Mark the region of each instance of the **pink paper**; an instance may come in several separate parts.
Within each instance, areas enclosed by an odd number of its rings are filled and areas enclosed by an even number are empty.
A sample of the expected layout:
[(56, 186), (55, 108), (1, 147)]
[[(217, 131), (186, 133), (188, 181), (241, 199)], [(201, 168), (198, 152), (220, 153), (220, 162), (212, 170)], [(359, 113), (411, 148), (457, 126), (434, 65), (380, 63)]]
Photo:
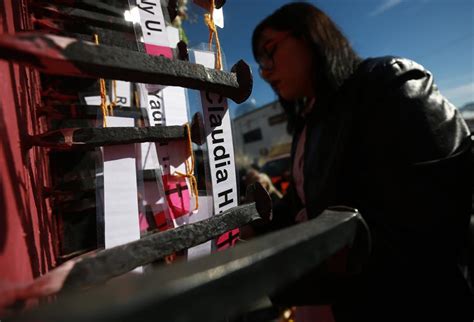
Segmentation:
[(173, 57), (173, 50), (169, 47), (160, 46), (149, 44), (145, 44), (145, 47), (146, 51), (149, 55), (156, 56), (163, 56), (167, 58), (172, 59)]
[(183, 177), (168, 175), (164, 175), (163, 178), (164, 189), (170, 210), (171, 217), (174, 219), (178, 219), (178, 218), (183, 216), (189, 214), (190, 210), (190, 193), (187, 184), (186, 179)]

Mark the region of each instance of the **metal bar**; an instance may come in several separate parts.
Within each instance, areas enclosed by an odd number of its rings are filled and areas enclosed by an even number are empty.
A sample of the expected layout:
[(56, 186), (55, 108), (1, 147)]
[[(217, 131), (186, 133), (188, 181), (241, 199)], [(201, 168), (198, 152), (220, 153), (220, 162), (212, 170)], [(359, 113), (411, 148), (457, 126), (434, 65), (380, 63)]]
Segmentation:
[(240, 103), (244, 101), (250, 96), (253, 82), (249, 66), (242, 60), (233, 66), (231, 73), (207, 68), (201, 65), (179, 60), (171, 60), (161, 56), (153, 56), (120, 48), (90, 43), (71, 38), (35, 33), (19, 33), (15, 35), (4, 34), (0, 36), (0, 58), (6, 59), (31, 65), (46, 73), (67, 76), (114, 79), (140, 83), (156, 84), (178, 86), (219, 94)]
[(86, 41), (92, 41), (94, 33), (98, 35), (100, 40), (100, 43), (104, 45), (121, 47), (125, 49), (134, 51), (145, 52), (143, 43), (137, 42), (134, 32), (124, 32), (102, 28), (95, 26), (88, 25), (75, 21), (65, 21), (56, 19), (42, 18), (40, 19), (34, 18), (32, 19), (37, 30), (41, 30), (47, 33), (51, 33), (67, 37), (77, 38)]
[(113, 277), (118, 276), (130, 271), (139, 266), (145, 265), (178, 251), (201, 244), (230, 230), (240, 227), (260, 218), (256, 209), (255, 203), (236, 207), (217, 216), (192, 224), (186, 225), (166, 231), (149, 235), (134, 242), (101, 251), (94, 257), (84, 259), (76, 264), (66, 279), (64, 289), (89, 287), (104, 282)]
[[(171, 266), (166, 266), (148, 275), (123, 278), (118, 282), (88, 292), (86, 297), (82, 294), (72, 294), (59, 299), (57, 303), (43, 307), (19, 318), (32, 318), (53, 321), (87, 321), (91, 320), (104, 321), (124, 321), (129, 320), (152, 321), (158, 317), (163, 321), (221, 321), (227, 317), (238, 313), (257, 300), (274, 292), (303, 276), (339, 250), (352, 242), (355, 237), (357, 226), (363, 221), (358, 213), (326, 210), (315, 219), (253, 240), (224, 251), (189, 262), (179, 262)], [(199, 305), (189, 305), (182, 309), (183, 303), (191, 303), (199, 298)]]
[[(40, 115), (46, 115), (48, 118), (55, 119), (79, 118), (86, 119), (97, 119), (98, 114), (100, 114), (100, 106), (75, 104), (70, 105), (42, 105), (37, 107), (37, 111), (38, 111)], [(114, 116), (141, 118), (147, 115), (147, 111), (145, 108), (131, 107), (124, 107), (119, 105), (114, 108)]]
[(130, 127), (98, 128), (67, 128), (51, 131), (38, 135), (29, 137), (29, 146), (36, 146), (45, 147), (58, 150), (85, 149), (89, 149), (102, 146), (129, 144), (147, 142), (155, 142), (164, 143), (173, 140), (184, 139), (186, 136), (186, 129), (182, 126), (164, 126), (162, 127), (146, 127), (142, 128)]
[[(100, 0), (100, 2), (107, 4), (107, 5), (122, 9), (126, 10), (130, 9), (130, 7), (129, 0)], [(92, 0), (90, 1), (94, 1), (96, 0)]]
[[(45, 147), (58, 150), (87, 149), (104, 146), (118, 145), (149, 142), (165, 143), (174, 140), (184, 140), (187, 136), (187, 130), (185, 126), (156, 126), (152, 127), (124, 127), (102, 128), (65, 128), (47, 132), (39, 135), (29, 136), (24, 145), (28, 148), (35, 146)], [(204, 141), (204, 128), (201, 114), (196, 113), (190, 126), (192, 142), (201, 145)]]
[(73, 7), (87, 10), (97, 12), (104, 14), (113, 15), (117, 17), (124, 18), (124, 8), (119, 8), (109, 5), (98, 0), (52, 0), (48, 1), (56, 4), (70, 6), (68, 7)]
[(33, 3), (33, 11), (38, 15), (50, 17), (55, 19), (70, 20), (109, 29), (113, 29), (118, 31), (133, 32), (133, 23), (124, 20), (124, 18), (118, 18), (113, 16), (101, 14), (96, 12), (75, 8), (38, 3)]

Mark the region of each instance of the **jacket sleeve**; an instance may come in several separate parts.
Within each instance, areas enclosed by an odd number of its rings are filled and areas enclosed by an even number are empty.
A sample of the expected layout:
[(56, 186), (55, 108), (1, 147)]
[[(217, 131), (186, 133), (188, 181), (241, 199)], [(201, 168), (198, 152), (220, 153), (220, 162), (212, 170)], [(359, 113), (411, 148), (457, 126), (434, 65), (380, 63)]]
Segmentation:
[(406, 157), (405, 161), (409, 163), (415, 163), (445, 158), (452, 154), (458, 149), (469, 134), (468, 128), (456, 109), (440, 92), (435, 84), (431, 73), (415, 62), (405, 59), (395, 59), (389, 66), (389, 74), (394, 75), (388, 82), (387, 104), (392, 107), (392, 111), (385, 112), (395, 112), (394, 118), (398, 118), (398, 128), (403, 145), (402, 152)]
[(360, 211), (369, 224), (380, 249), (388, 254), (385, 250), (392, 249), (400, 254), (412, 254), (414, 258), (422, 255), (435, 258), (435, 254), (453, 254), (453, 248), (461, 242), (460, 237), (467, 226), (471, 204), (470, 179), (470, 141), (468, 128), (456, 109), (439, 91), (433, 80), (432, 74), (416, 63), (405, 59), (392, 59), (388, 63), (377, 65), (370, 74), (370, 90), (372, 97), (362, 115), (370, 118), (365, 123), (362, 139), (367, 150), (361, 152), (368, 155), (365, 177), (358, 192), (358, 198), (361, 202)]

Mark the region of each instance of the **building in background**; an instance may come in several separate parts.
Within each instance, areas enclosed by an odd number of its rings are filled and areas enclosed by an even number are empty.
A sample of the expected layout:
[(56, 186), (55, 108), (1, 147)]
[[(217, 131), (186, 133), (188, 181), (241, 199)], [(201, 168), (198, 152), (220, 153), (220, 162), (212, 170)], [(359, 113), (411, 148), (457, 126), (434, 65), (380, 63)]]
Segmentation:
[(236, 117), (233, 121), (233, 129), (235, 145), (235, 153), (236, 163), (238, 167), (245, 167), (253, 164), (261, 166), (267, 161), (290, 153), (291, 143), (291, 137), (287, 132), (287, 117), (278, 101), (275, 101)]
[(471, 133), (474, 132), (474, 102), (469, 102), (471, 103), (467, 103), (460, 108), (459, 109), (463, 117), (468, 125), (470, 129)]
[[(287, 117), (278, 101), (274, 101), (259, 108), (252, 106), (242, 105), (236, 113), (233, 122), (234, 143), (236, 162), (238, 167), (246, 167), (252, 165), (262, 166), (266, 162), (270, 160), (290, 153), (291, 145), (291, 136), (286, 132), (287, 122)], [(466, 104), (459, 109), (470, 128), (474, 132), (474, 101)]]

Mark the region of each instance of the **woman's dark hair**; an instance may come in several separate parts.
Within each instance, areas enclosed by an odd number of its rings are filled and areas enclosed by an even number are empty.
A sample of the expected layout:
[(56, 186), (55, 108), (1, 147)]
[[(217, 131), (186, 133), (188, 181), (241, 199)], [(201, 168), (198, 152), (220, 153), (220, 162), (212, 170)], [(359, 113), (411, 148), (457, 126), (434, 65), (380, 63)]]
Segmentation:
[[(266, 18), (255, 28), (252, 39), (253, 56), (258, 59), (259, 42), (263, 31), (268, 28), (278, 31), (289, 31), (293, 36), (305, 39), (309, 43), (313, 53), (314, 65), (314, 82), (318, 108), (328, 103), (330, 99), (348, 77), (353, 74), (360, 60), (347, 39), (332, 20), (323, 12), (311, 4), (303, 2), (298, 2), (285, 5)], [(298, 103), (285, 101), (280, 96), (280, 100), (289, 118), (289, 132), (293, 131), (293, 124), (298, 116), (295, 108)]]

